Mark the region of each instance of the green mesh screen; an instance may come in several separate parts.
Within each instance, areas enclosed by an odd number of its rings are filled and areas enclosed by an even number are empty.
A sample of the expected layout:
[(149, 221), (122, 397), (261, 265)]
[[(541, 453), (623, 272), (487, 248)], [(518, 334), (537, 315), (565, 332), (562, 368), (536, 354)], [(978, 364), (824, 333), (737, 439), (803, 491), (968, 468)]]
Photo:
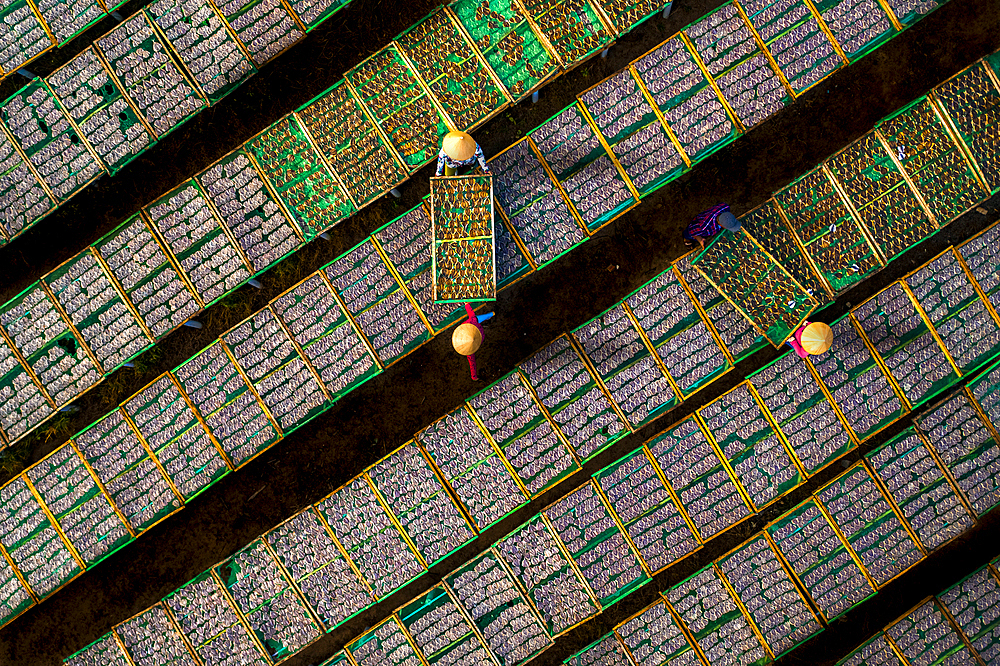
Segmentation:
[(903, 618), (886, 628), (885, 633), (909, 662), (935, 664), (952, 662), (957, 663), (975, 663), (975, 659), (964, 644), (960, 635), (954, 628), (934, 600), (928, 600)]
[(0, 134), (0, 200), (4, 205), (4, 216), (0, 218), (3, 234), (7, 239), (11, 239), (37, 222), (55, 207), (55, 203), (42, 183), (37, 178), (4, 132)]
[(439, 663), (450, 664), (460, 660), (468, 660), (478, 663), (491, 663), (489, 652), (443, 584), (439, 585), (396, 612), (401, 624), (412, 638), (417, 648), (429, 666), (434, 666)]
[(1000, 115), (997, 111), (997, 104), (1000, 99), (1000, 90), (991, 78), (986, 63), (976, 63), (955, 77), (934, 89), (934, 95), (946, 112), (949, 120), (992, 192), (1000, 191), (1000, 154), (996, 149), (1000, 132)]
[(589, 0), (521, 0), (520, 4), (552, 47), (562, 67), (567, 69), (584, 60), (611, 42), (613, 35), (608, 32)]
[(896, 34), (895, 28), (885, 10), (877, 0), (819, 0), (813, 3), (847, 58), (852, 62), (872, 51)]
[(481, 175), (436, 177), (431, 179), (430, 203), (432, 227), (432, 243), (433, 299), (435, 303), (449, 303), (480, 302), (494, 300), (496, 293), (495, 225), (493, 205), (493, 180), (491, 175)]

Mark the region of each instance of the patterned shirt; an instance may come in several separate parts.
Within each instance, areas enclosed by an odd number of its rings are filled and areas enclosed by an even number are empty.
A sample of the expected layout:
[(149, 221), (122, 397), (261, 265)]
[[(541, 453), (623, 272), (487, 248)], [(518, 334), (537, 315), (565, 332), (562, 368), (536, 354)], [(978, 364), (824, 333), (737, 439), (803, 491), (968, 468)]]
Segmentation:
[(719, 232), (722, 228), (718, 221), (718, 217), (721, 213), (731, 211), (728, 204), (720, 203), (705, 211), (696, 215), (694, 219), (686, 228), (683, 233), (684, 240), (694, 240), (696, 236), (707, 238), (712, 236)]
[(478, 161), (484, 172), (488, 172), (488, 168), (485, 162), (484, 155), (479, 145), (477, 144), (475, 152), (472, 157), (461, 161), (455, 160), (448, 156), (443, 149), (439, 152), (436, 175), (440, 177), (443, 173), (446, 165), (454, 169), (471, 165)]

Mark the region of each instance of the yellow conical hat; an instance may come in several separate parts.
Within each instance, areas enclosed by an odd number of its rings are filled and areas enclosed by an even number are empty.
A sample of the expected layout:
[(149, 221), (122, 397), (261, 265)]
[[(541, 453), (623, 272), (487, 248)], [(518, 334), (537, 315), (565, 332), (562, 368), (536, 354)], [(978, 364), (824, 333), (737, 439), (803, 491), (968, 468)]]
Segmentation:
[(470, 323), (463, 323), (456, 328), (453, 332), (452, 339), (453, 346), (459, 354), (467, 356), (474, 354), (482, 344), (482, 334), (476, 326)]
[(452, 131), (445, 135), (443, 142), (443, 149), (447, 156), (456, 161), (464, 161), (470, 159), (475, 153), (477, 144), (473, 138), (468, 133), (459, 131)]
[(800, 338), (800, 343), (803, 349), (810, 355), (819, 355), (825, 353), (830, 349), (833, 340), (832, 329), (826, 323), (815, 322), (809, 324), (802, 332)]

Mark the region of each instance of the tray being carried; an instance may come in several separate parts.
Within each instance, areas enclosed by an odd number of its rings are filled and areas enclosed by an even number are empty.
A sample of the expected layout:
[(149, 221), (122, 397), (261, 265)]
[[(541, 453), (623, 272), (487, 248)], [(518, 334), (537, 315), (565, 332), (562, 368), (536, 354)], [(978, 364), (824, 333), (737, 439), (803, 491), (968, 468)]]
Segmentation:
[(435, 303), (492, 301), (496, 296), (496, 270), (493, 192), (493, 176), (485, 175), (431, 177), (431, 215), (432, 227), (433, 299)]

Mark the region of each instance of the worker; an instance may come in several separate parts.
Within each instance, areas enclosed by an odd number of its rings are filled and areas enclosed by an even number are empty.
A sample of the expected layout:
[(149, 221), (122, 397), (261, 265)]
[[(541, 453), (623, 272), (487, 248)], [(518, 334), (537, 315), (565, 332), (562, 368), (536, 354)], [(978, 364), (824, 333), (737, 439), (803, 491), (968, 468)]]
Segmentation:
[(739, 231), (741, 227), (740, 223), (731, 212), (728, 204), (720, 203), (705, 211), (699, 213), (683, 232), (683, 237), (687, 246), (693, 246), (694, 241), (698, 242), (703, 250), (705, 246), (705, 240), (712, 237), (724, 228), (734, 233)]
[(477, 160), (485, 173), (489, 172), (482, 150), (468, 132), (452, 131), (445, 135), (438, 158), (436, 176), (456, 176), (459, 168), (472, 166)]
[(478, 317), (470, 305), (465, 303), (465, 308), (469, 318), (453, 331), (452, 340), (453, 346), (458, 353), (467, 357), (469, 362), (472, 380), (479, 381), (474, 354), (480, 347), (485, 337), (481, 323), (493, 317), (494, 313), (490, 312)]
[(820, 355), (828, 351), (832, 344), (832, 330), (828, 324), (818, 322), (813, 323), (806, 320), (796, 330), (792, 337), (788, 339), (788, 344), (793, 348), (799, 357), (804, 359), (811, 355)]

